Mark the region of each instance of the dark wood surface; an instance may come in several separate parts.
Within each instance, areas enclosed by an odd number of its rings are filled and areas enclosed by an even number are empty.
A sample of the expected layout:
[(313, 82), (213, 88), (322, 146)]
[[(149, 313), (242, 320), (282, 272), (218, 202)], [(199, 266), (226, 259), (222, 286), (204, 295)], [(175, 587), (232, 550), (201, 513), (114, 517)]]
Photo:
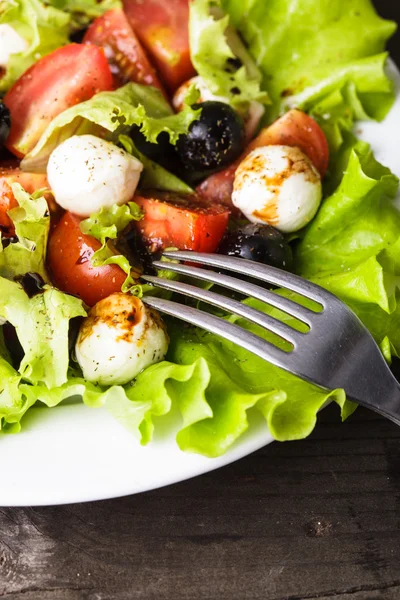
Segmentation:
[[(332, 405), (321, 414), (318, 426), (310, 438), (301, 442), (272, 445), (228, 467), (187, 482), (149, 493), (110, 501), (50, 508), (0, 509), (0, 599), (5, 600), (248, 600), (400, 600), (400, 428), (362, 409), (344, 424), (339, 423), (337, 410)], [(400, 21), (400, 0), (380, 0), (377, 4), (382, 14)], [(400, 64), (400, 37), (391, 44), (392, 53)]]

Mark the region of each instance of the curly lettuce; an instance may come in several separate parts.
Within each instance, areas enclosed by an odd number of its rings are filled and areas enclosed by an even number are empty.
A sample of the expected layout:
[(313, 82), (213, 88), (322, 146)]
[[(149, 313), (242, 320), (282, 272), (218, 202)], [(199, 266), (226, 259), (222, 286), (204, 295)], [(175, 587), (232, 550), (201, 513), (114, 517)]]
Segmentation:
[(101, 242), (101, 247), (95, 252), (91, 258), (92, 265), (95, 267), (114, 264), (119, 266), (127, 276), (122, 287), (122, 292), (129, 292), (141, 294), (141, 289), (132, 275), (132, 269), (128, 259), (121, 254), (117, 254), (114, 247), (110, 244), (111, 240), (115, 240), (121, 232), (123, 232), (132, 221), (137, 221), (141, 219), (143, 214), (138, 205), (134, 202), (128, 202), (130, 203), (120, 206), (116, 204), (109, 208), (103, 208), (97, 213), (82, 221), (80, 225), (81, 230), (84, 234), (89, 235)]
[(44, 190), (37, 192), (31, 196), (18, 184), (14, 183), (11, 188), (19, 206), (9, 211), (9, 215), (14, 224), (16, 240), (12, 243), (4, 246), (0, 236), (0, 276), (9, 278), (13, 278), (29, 272), (39, 274), (43, 280), (49, 282), (45, 264), (48, 236), (50, 228), (50, 215), (44, 194)]
[(230, 23), (229, 15), (223, 13), (221, 9), (221, 2), (214, 0), (193, 0), (190, 4), (189, 33), (192, 63), (209, 90), (216, 96), (224, 98), (233, 107), (243, 112), (247, 111), (251, 102), (269, 103), (269, 96), (261, 87), (262, 74), (242, 43)]
[(11, 358), (4, 341), (2, 329), (0, 327), (0, 431), (17, 432), (20, 430), (20, 422), (23, 416), (32, 405), (36, 403), (37, 399), (32, 397), (28, 399), (24, 393), (21, 384), (21, 374), (13, 367)]
[[(20, 419), (37, 400), (30, 391), (38, 384), (52, 390), (68, 382), (69, 358), (69, 330), (71, 318), (86, 316), (86, 312), (81, 301), (54, 288), (49, 285), (45, 285), (42, 292), (30, 298), (18, 281), (22, 275), (29, 273), (38, 273), (45, 281), (49, 281), (45, 266), (47, 243), (50, 227), (50, 217), (43, 191), (39, 191), (31, 196), (25, 192), (19, 184), (13, 184), (13, 192), (19, 206), (9, 211), (9, 215), (14, 224), (16, 237), (11, 244), (0, 246), (0, 430), (18, 431), (20, 427)], [(20, 365), (15, 365), (5, 342), (2, 327), (6, 321), (14, 327), (23, 351), (23, 357)]]
[(69, 362), (68, 336), (69, 322), (72, 318), (86, 315), (81, 300), (45, 285), (44, 291), (30, 298), (19, 283), (0, 277), (0, 317), (15, 326), (18, 338), (24, 351), (24, 356), (19, 368), (20, 375), (27, 381), (35, 384), (41, 382), (51, 389), (66, 382)]
[(400, 351), (400, 330), (398, 326), (400, 315), (399, 293), (400, 277), (400, 214), (392, 202), (398, 191), (399, 179), (376, 161), (368, 144), (354, 141), (346, 153), (348, 161), (341, 183), (332, 195), (325, 200), (313, 222), (309, 225), (297, 247), (295, 255), (299, 274), (330, 290), (350, 306), (369, 329), (389, 360), (391, 353), (397, 356)]

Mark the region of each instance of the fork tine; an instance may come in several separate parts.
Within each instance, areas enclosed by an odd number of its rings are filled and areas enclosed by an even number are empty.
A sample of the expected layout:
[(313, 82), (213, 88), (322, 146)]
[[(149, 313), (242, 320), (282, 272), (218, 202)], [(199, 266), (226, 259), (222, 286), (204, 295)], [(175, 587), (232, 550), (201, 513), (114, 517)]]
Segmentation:
[(324, 307), (334, 296), (325, 290), (314, 284), (296, 275), (281, 270), (274, 267), (236, 257), (231, 257), (214, 254), (200, 253), (188, 251), (165, 251), (163, 254), (166, 258), (187, 261), (241, 273), (284, 288), (309, 298), (319, 303)]
[(265, 302), (311, 326), (312, 317), (315, 317), (315, 313), (309, 309), (289, 299), (251, 283), (236, 278), (200, 268), (170, 262), (154, 261), (153, 265), (158, 269), (172, 271), (184, 275), (217, 284), (244, 294), (255, 299)]
[(277, 366), (286, 370), (291, 369), (291, 354), (286, 352), (260, 337), (244, 329), (237, 325), (203, 311), (167, 300), (150, 296), (145, 296), (142, 300), (147, 305), (159, 311), (180, 319), (224, 338), (238, 345)]
[(244, 318), (270, 331), (296, 346), (300, 339), (304, 334), (296, 330), (284, 323), (264, 313), (235, 300), (189, 284), (163, 278), (150, 276), (144, 276), (141, 278), (152, 284), (165, 289), (186, 295), (213, 305)]

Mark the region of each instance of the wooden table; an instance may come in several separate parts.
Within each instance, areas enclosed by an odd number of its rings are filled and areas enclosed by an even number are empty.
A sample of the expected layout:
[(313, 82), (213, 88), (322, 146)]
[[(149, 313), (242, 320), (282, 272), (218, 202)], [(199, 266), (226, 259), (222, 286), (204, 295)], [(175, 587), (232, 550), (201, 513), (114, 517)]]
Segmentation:
[[(110, 501), (61, 507), (0, 510), (0, 600), (245, 600), (400, 600), (400, 428), (364, 410), (360, 410), (345, 424), (339, 424), (338, 410), (331, 406), (321, 414), (318, 426), (310, 438), (301, 442), (272, 445), (226, 468), (180, 484), (146, 494)], [(399, 0), (379, 0), (381, 14), (400, 20)], [(392, 43), (392, 53), (400, 65), (400, 37)]]

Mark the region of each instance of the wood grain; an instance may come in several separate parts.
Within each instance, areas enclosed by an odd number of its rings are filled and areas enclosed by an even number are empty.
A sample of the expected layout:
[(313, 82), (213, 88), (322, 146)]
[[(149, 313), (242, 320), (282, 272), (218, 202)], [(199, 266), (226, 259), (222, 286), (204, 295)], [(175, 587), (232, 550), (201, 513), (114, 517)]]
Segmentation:
[(318, 427), (309, 439), (299, 443), (274, 444), (235, 464), (193, 480), (150, 493), (111, 501), (51, 508), (9, 509), (0, 512), (0, 598), (76, 600), (80, 598), (93, 600), (143, 598), (186, 600), (242, 599), (289, 600), (320, 598), (370, 600), (400, 598), (400, 576), (398, 570), (400, 555), (399, 509), (400, 505), (400, 430), (395, 426), (361, 410), (347, 424), (339, 424), (337, 409), (330, 407), (321, 415)]
[[(180, 484), (141, 495), (103, 502), (48, 508), (0, 509), (0, 600), (246, 600), (400, 600), (400, 428), (362, 409), (344, 424), (339, 424), (338, 410), (331, 406), (321, 414), (317, 428), (310, 438), (301, 442), (272, 445), (226, 468)], [(377, 4), (383, 15), (400, 20), (400, 6), (393, 0), (382, 0)], [(400, 40), (392, 42), (392, 52), (400, 64)]]

